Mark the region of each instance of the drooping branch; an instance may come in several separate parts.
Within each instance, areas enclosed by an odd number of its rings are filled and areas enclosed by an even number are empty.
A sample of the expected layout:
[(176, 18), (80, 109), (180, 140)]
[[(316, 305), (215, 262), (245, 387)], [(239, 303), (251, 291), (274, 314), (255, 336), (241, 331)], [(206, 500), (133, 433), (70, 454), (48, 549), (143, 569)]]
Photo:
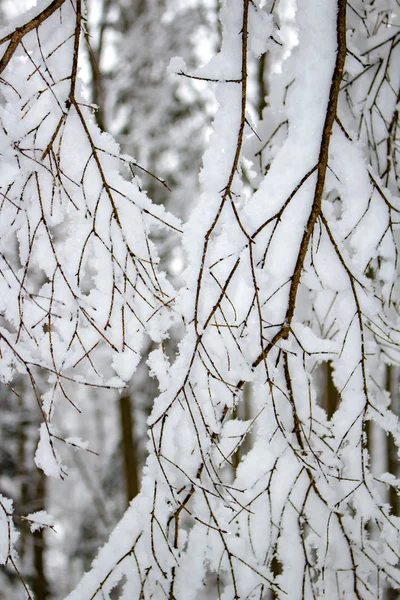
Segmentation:
[(286, 339), (289, 335), (296, 308), (298, 292), (305, 261), (315, 226), (321, 214), (323, 196), (328, 165), (330, 140), (337, 115), (337, 108), (347, 51), (346, 32), (346, 14), (347, 0), (338, 0), (338, 7), (336, 28), (337, 34), (337, 47), (336, 60), (331, 82), (325, 120), (323, 128), (317, 167), (317, 179), (311, 212), (301, 241), (296, 263), (290, 285), (288, 306), (283, 326), (275, 335), (273, 339), (263, 350), (253, 363), (253, 368), (257, 367), (265, 358), (269, 351), (282, 339)]

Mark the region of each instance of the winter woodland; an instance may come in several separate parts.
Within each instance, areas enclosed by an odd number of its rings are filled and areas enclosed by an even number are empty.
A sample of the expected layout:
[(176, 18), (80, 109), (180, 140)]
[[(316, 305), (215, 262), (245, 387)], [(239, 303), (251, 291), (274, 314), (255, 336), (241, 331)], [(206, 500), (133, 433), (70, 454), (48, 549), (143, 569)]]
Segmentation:
[(400, 584), (399, 384), (400, 380), (399, 192), (400, 8), (399, 0), (86, 0), (39, 0), (36, 6), (2, 0), (0, 43), (0, 403), (0, 599), (59, 600), (285, 600), (395, 600)]

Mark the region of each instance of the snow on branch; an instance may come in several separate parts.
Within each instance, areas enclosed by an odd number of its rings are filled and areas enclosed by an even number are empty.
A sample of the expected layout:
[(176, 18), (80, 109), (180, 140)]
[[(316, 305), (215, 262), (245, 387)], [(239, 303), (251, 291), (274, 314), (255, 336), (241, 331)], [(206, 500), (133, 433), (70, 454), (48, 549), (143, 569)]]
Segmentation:
[[(390, 370), (399, 363), (398, 237), (399, 187), (398, 183), (399, 13), (397, 2), (384, 0), (374, 3), (341, 0), (258, 2), (231, 0), (221, 6), (222, 46), (210, 63), (192, 74), (180, 69), (178, 74), (214, 85), (218, 107), (200, 175), (202, 194), (183, 231), (182, 243), (187, 260), (183, 286), (176, 294), (157, 267), (158, 259), (150, 235), (152, 227), (181, 225), (118, 173), (118, 148), (110, 137), (100, 133), (79, 92), (78, 49), (83, 26), (81, 3), (58, 3), (45, 20), (6, 37), (16, 45), (2, 77), (4, 101), (0, 114), (3, 136), (1, 250), (4, 309), (1, 339), (3, 381), (11, 381), (13, 370), (27, 373), (43, 414), (40, 460), (45, 440), (59, 466), (51, 420), (55, 396), (72, 400), (68, 392), (71, 383), (117, 387), (130, 378), (138, 361), (144, 332), (160, 343), (177, 313), (186, 328), (172, 365), (160, 348), (153, 351), (147, 364), (159, 378), (161, 394), (155, 398), (149, 422), (148, 456), (140, 492), (68, 600), (110, 600), (117, 585), (124, 580), (122, 598), (198, 600), (203, 597), (231, 599), (375, 599), (400, 586), (400, 517), (388, 501), (388, 489), (399, 493), (399, 481), (377, 454), (372, 437), (380, 430), (400, 443), (399, 419), (390, 409)], [(253, 115), (254, 74), (262, 51), (267, 52), (268, 94), (259, 122)], [(99, 352), (111, 356), (119, 381), (106, 379)], [(36, 387), (37, 372), (48, 373), (51, 388), (42, 401)]]
[[(92, 108), (86, 104), (79, 79), (79, 49), (85, 26), (82, 1), (56, 0), (32, 10), (27, 20), (0, 39), (0, 82), (1, 90), (0, 113), (1, 144), (0, 187), (0, 293), (2, 300), (0, 332), (0, 377), (3, 384), (10, 385), (14, 374), (26, 374), (43, 420), (37, 463), (47, 474), (62, 477), (66, 474), (56, 448), (57, 436), (51, 423), (57, 398), (75, 405), (73, 388), (75, 384), (121, 390), (139, 362), (144, 331), (159, 342), (173, 319), (174, 290), (158, 267), (157, 251), (149, 236), (151, 229), (168, 228), (179, 229), (179, 221), (151, 202), (136, 184), (120, 174), (119, 148), (109, 135), (101, 133), (95, 123)], [(113, 368), (104, 370), (105, 352)]]
[[(118, 171), (118, 148), (109, 136), (100, 132), (94, 123), (91, 109), (84, 104), (77, 80), (79, 45), (83, 29), (81, 4), (57, 1), (1, 41), (11, 40), (2, 61), (2, 91), (4, 99), (1, 111), (2, 143), (2, 292), (5, 306), (1, 336), (3, 353), (10, 358), (5, 363), (29, 374), (33, 385), (36, 370), (44, 370), (51, 374), (53, 389), (63, 391), (65, 380), (75, 380), (74, 369), (84, 365), (86, 375), (82, 383), (106, 385), (95, 364), (96, 348), (104, 344), (115, 353), (114, 367), (122, 380), (127, 380), (139, 359), (141, 339), (144, 328), (158, 339), (163, 335), (173, 300), (173, 292), (157, 269), (158, 257), (147, 235), (152, 225), (177, 227), (177, 220), (166, 216), (162, 208), (153, 206), (137, 185), (122, 178)], [(51, 414), (51, 400), (44, 411), (46, 419)], [(12, 373), (9, 369), (2, 379), (7, 381)], [(118, 362), (117, 354), (130, 358)]]
[[(124, 572), (127, 579), (123, 592), (131, 597), (199, 598), (203, 587), (217, 598), (343, 598), (377, 598), (386, 585), (398, 587), (399, 522), (386, 505), (370, 467), (369, 448), (370, 419), (398, 437), (396, 420), (387, 408), (387, 395), (382, 389), (386, 361), (398, 360), (395, 306), (386, 291), (397, 270), (387, 265), (394, 257), (397, 202), (361, 145), (348, 130), (354, 130), (345, 102), (349, 95), (347, 60), (350, 17), (346, 1), (311, 3), (272, 3), (269, 49), (280, 68), (272, 69), (269, 101), (258, 133), (268, 131), (253, 162), (272, 156), (254, 194), (247, 201), (242, 162), (252, 131), (248, 126), (248, 13), (258, 8), (246, 1), (222, 6), (223, 41), (221, 51), (209, 66), (192, 76), (215, 83), (219, 108), (201, 173), (202, 197), (185, 228), (183, 241), (188, 257), (185, 288), (180, 292), (180, 304), (187, 330), (175, 362), (170, 368), (170, 384), (155, 402), (150, 422), (149, 458), (141, 492), (118, 527), (129, 534), (123, 538), (116, 531), (69, 600), (107, 597)], [(287, 27), (282, 50), (276, 52), (272, 20)], [(251, 399), (250, 420), (238, 419), (239, 404), (245, 402), (246, 390)], [(325, 397), (322, 377), (331, 377), (335, 399)], [(385, 254), (385, 283), (376, 266)], [(272, 140), (279, 132), (281, 143), (273, 149)], [(371, 21), (376, 14), (372, 8), (364, 20)], [(249, 442), (249, 451), (240, 454), (240, 447)]]

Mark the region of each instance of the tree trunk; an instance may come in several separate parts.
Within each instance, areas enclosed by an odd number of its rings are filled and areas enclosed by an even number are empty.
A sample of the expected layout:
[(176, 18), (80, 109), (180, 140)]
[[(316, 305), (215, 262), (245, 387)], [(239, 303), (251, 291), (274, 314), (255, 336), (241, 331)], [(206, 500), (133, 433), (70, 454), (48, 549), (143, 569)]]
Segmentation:
[[(44, 528), (33, 533), (33, 563), (34, 571), (32, 583), (32, 588), (36, 600), (46, 600), (50, 596), (49, 585), (46, 575), (45, 568), (46, 543), (45, 530)], [(37, 503), (36, 510), (44, 510), (46, 505), (46, 475), (40, 470), (38, 470), (37, 475), (36, 495)]]
[(122, 440), (124, 468), (127, 505), (136, 496), (139, 490), (139, 484), (138, 465), (136, 447), (133, 434), (133, 415), (130, 394), (121, 394), (120, 403), (120, 417)]

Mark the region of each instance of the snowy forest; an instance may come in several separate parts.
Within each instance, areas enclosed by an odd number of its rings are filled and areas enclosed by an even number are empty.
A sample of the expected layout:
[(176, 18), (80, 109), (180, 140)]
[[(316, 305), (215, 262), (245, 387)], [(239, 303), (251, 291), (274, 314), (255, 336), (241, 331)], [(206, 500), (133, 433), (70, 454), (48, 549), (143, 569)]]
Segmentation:
[(398, 258), (400, 238), (400, 0), (37, 0), (0, 0), (0, 600), (394, 600), (400, 597), (400, 271)]

